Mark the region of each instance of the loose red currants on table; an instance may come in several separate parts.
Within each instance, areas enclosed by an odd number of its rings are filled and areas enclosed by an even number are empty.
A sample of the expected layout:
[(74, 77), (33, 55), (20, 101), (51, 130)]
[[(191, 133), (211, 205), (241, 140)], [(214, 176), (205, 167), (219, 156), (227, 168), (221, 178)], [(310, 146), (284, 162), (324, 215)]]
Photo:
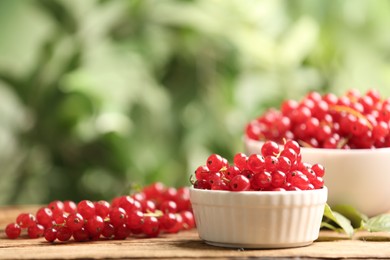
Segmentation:
[(80, 201), (77, 205), (74, 201), (54, 201), (43, 207), (39, 208), (35, 215), (30, 213), (22, 213), (17, 216), (15, 223), (9, 223), (4, 230), (8, 238), (15, 239), (21, 236), (25, 230), (28, 238), (44, 237), (48, 242), (60, 241), (64, 242), (73, 239), (78, 242), (91, 241), (101, 239), (125, 239), (130, 236), (137, 237), (155, 237), (162, 233), (176, 233), (182, 230), (195, 228), (195, 224), (189, 197), (189, 189), (185, 187), (179, 188), (167, 187), (157, 182), (145, 187), (140, 191), (131, 195), (116, 197), (110, 203), (103, 200), (94, 202), (87, 200)]

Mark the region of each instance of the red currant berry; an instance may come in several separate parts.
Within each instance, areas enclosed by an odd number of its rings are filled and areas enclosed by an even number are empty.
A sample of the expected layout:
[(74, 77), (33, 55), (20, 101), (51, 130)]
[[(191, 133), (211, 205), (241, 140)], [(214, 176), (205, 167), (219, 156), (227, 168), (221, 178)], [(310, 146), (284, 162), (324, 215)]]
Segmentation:
[(119, 240), (123, 240), (127, 238), (130, 234), (131, 233), (130, 228), (129, 230), (125, 224), (121, 224), (119, 225), (114, 227), (114, 238)]
[(262, 134), (262, 128), (261, 128), (259, 123), (255, 120), (247, 124), (245, 131), (246, 135), (246, 136), (250, 138), (251, 139), (255, 140), (259, 140)]
[(101, 201), (94, 202), (95, 210), (95, 214), (103, 218), (103, 219), (108, 216), (110, 208), (110, 203), (104, 200), (99, 200)]
[[(288, 149), (292, 149), (296, 154), (300, 154), (300, 147), (298, 143), (299, 142), (297, 142), (293, 140), (288, 140), (284, 145), (284, 150)], [(288, 157), (290, 160), (292, 159)]]
[(163, 201), (160, 206), (160, 210), (165, 214), (166, 213), (176, 213), (177, 211), (177, 205), (174, 201), (168, 200), (164, 201)]
[(375, 103), (376, 103), (381, 100), (380, 94), (377, 90), (373, 89), (372, 89), (368, 91), (367, 90), (366, 96), (370, 97), (373, 101)]
[(183, 221), (183, 228), (187, 230), (191, 229), (195, 227), (195, 220), (192, 212), (187, 210), (185, 211), (180, 212), (181, 217), (182, 215)]
[(283, 187), (286, 182), (287, 178), (286, 179), (286, 175), (283, 171), (277, 170), (279, 171), (272, 172), (271, 177), (271, 181), (272, 187), (276, 188), (280, 188)]
[(18, 238), (21, 232), (21, 228), (18, 224), (14, 223), (11, 223), (7, 225), (5, 229), (5, 232), (8, 238), (13, 239), (14, 239)]
[(320, 164), (315, 164), (310, 168), (315, 172), (316, 176), (321, 177), (323, 177), (325, 173), (325, 168)]
[(292, 110), (291, 117), (291, 121), (295, 124), (299, 124), (303, 123), (309, 119), (312, 115), (310, 108), (303, 106), (304, 107), (299, 107), (299, 108), (293, 111)]
[(278, 159), (278, 169), (284, 172), (290, 172), (291, 168), (291, 163), (290, 159), (284, 156), (280, 156)]
[(309, 183), (310, 183), (309, 180), (306, 175), (305, 175), (300, 171), (297, 170), (293, 172), (292, 171), (290, 181), (291, 185), (300, 189), (301, 190), (307, 190)]
[(149, 237), (154, 237), (158, 236), (159, 232), (160, 232), (158, 219), (156, 217), (152, 216), (146, 216), (144, 220), (144, 225), (143, 223), (142, 229), (145, 235)]
[(209, 170), (207, 166), (203, 165), (204, 166), (200, 166), (196, 169), (195, 174), (196, 179), (200, 180), (201, 179), (207, 179), (209, 172)]
[(127, 212), (130, 212), (137, 209), (141, 209), (141, 205), (138, 201), (134, 200), (131, 196), (122, 196), (120, 200), (119, 201), (119, 205), (117, 206), (123, 209)]
[(35, 224), (36, 220), (35, 216), (33, 214), (29, 213), (22, 213), (18, 215), (16, 219), (16, 223), (22, 228), (28, 228), (30, 226)]
[(279, 147), (277, 143), (272, 141), (268, 141), (264, 143), (261, 149), (261, 152), (264, 157), (269, 156), (275, 156), (279, 154)]
[(69, 201), (64, 201), (64, 212), (69, 213), (67, 214), (75, 213), (77, 210), (77, 206), (75, 202), (71, 201), (67, 200)]
[(241, 169), (241, 171), (246, 169), (247, 167), (247, 161), (248, 157), (245, 154), (241, 153), (237, 153), (234, 157), (234, 164), (240, 171)]
[(265, 189), (269, 189), (267, 188), (271, 187), (272, 181), (272, 176), (270, 172), (265, 171), (254, 175), (253, 180), (253, 185), (258, 188), (262, 190)]
[(285, 147), (282, 151), (280, 155), (280, 157), (285, 157), (290, 160), (291, 165), (295, 163), (297, 160), (297, 153), (291, 148), (289, 148)]
[(133, 229), (137, 229), (142, 228), (142, 226), (144, 222), (144, 213), (138, 210), (137, 210), (130, 212), (126, 221), (126, 224), (128, 228)]
[(104, 222), (104, 226), (102, 232), (102, 236), (106, 237), (104, 238), (109, 238), (113, 237), (115, 230), (113, 225), (108, 222)]
[(283, 102), (281, 107), (281, 111), (283, 114), (284, 115), (289, 116), (292, 112), (293, 111), (297, 109), (299, 105), (297, 101), (293, 100), (287, 100)]
[[(143, 207), (139, 208), (137, 207), (133, 209), (130, 211), (126, 211), (127, 215), (128, 214), (133, 211), (137, 210), (141, 210), (141, 209), (145, 212), (152, 212), (152, 213), (156, 211), (156, 205), (154, 201), (150, 200), (146, 200)], [(137, 203), (137, 201), (134, 202)]]
[(271, 172), (277, 169), (278, 167), (279, 161), (277, 157), (273, 156), (266, 156), (264, 162), (264, 169), (267, 171)]
[(312, 183), (315, 189), (319, 189), (323, 188), (324, 184), (324, 181), (322, 177), (317, 176), (311, 183)]
[(177, 221), (176, 215), (173, 213), (166, 213), (161, 216), (159, 220), (160, 228), (164, 230), (168, 230), (172, 228), (176, 225)]
[(53, 227), (49, 228), (44, 231), (44, 236), (46, 241), (50, 242), (54, 242), (56, 240), (57, 236), (57, 229)]
[(117, 227), (125, 223), (127, 218), (127, 214), (125, 210), (124, 209), (119, 207), (115, 207), (110, 209), (110, 213), (109, 214), (110, 220), (114, 227)]
[(78, 213), (79, 213), (86, 219), (90, 218), (95, 215), (95, 206), (93, 202), (88, 200), (83, 200), (77, 204), (77, 209)]
[(329, 105), (333, 105), (337, 104), (338, 100), (338, 98), (335, 94), (331, 93), (327, 93), (329, 94), (325, 94), (323, 98), (323, 100), (329, 104)]
[[(159, 182), (156, 182), (148, 186), (146, 186), (143, 190), (143, 191), (145, 195), (146, 199), (158, 198), (162, 194), (165, 189), (165, 185), (163, 183)], [(120, 205), (111, 205), (114, 207)]]
[(54, 201), (53, 201), (48, 204), (48, 208), (50, 208), (52, 210), (53, 214), (63, 213), (64, 209), (64, 203), (62, 201), (56, 200)]
[(229, 180), (230, 180), (237, 175), (240, 174), (240, 169), (236, 166), (229, 166), (225, 172), (224, 175), (224, 177), (228, 179)]
[(83, 216), (79, 213), (72, 213), (67, 217), (66, 221), (66, 225), (70, 230), (75, 231), (81, 229), (84, 225), (84, 220)]
[(34, 224), (36, 225), (30, 225), (28, 228), (28, 234), (29, 238), (35, 238), (42, 237), (44, 233), (45, 229), (42, 225), (38, 224)]
[(230, 187), (232, 191), (245, 191), (249, 190), (250, 186), (250, 182), (248, 178), (242, 175), (236, 175), (230, 182)]
[(80, 229), (73, 232), (73, 236), (74, 240), (78, 242), (82, 242), (89, 241), (90, 237), (90, 235), (86, 229), (86, 227), (85, 229), (84, 227)]
[(386, 137), (389, 133), (389, 124), (383, 121), (379, 121), (377, 125), (375, 125), (372, 131), (372, 135), (375, 140), (379, 140)]
[(68, 214), (64, 212), (59, 214), (57, 210), (57, 214), (53, 216), (53, 222), (56, 224), (60, 225), (65, 223), (68, 216)]
[(104, 222), (102, 218), (102, 217), (96, 215), (89, 219), (88, 219), (85, 225), (85, 227), (89, 234), (92, 236), (100, 235), (104, 227)]
[(211, 185), (210, 184), (207, 180), (201, 179), (199, 180), (197, 180), (194, 184), (194, 188), (199, 189), (204, 189), (208, 190), (211, 189)]
[(265, 161), (264, 157), (258, 154), (252, 154), (248, 157), (247, 164), (247, 168), (251, 171), (255, 173), (257, 173), (263, 171), (265, 166)]
[(220, 181), (214, 182), (211, 186), (211, 190), (230, 190), (230, 186), (224, 181), (222, 180), (218, 180)]
[(224, 162), (222, 157), (220, 155), (216, 154), (211, 154), (207, 159), (206, 164), (210, 172), (216, 172), (220, 171), (223, 166), (224, 166)]
[(69, 241), (72, 236), (72, 230), (71, 230), (67, 227), (63, 226), (65, 227), (61, 227), (57, 230), (57, 234), (56, 238), (60, 241), (65, 242), (65, 241)]
[(51, 226), (53, 223), (53, 215), (52, 211), (48, 208), (47, 207), (43, 207), (39, 209), (38, 210), (36, 214), (36, 218), (37, 222), (38, 223), (42, 225), (46, 228)]
[(167, 233), (177, 233), (182, 229), (183, 229), (184, 222), (183, 218), (181, 214), (177, 214), (175, 215), (176, 217), (176, 224), (171, 228), (164, 231)]

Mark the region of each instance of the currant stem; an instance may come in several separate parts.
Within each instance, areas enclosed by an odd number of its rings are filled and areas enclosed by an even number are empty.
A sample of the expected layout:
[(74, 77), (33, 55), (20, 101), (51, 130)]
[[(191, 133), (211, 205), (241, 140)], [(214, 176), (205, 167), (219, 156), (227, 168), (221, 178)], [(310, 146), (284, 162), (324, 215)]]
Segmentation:
[(337, 112), (345, 112), (355, 116), (362, 119), (366, 122), (369, 129), (372, 130), (373, 128), (372, 124), (370, 122), (364, 115), (350, 107), (342, 105), (334, 105), (330, 106), (330, 109)]

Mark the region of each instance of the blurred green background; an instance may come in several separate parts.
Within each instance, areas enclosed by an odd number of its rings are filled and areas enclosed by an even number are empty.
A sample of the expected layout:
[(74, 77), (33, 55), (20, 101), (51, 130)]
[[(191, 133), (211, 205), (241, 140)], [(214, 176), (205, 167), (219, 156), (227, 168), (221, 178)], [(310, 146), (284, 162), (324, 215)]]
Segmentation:
[(383, 96), (390, 96), (390, 2), (377, 0), (333, 1), (186, 0), (0, 0), (0, 204), (31, 203), (44, 203), (53, 200), (109, 199), (126, 191), (135, 183), (143, 185), (158, 181), (174, 186), (189, 185), (188, 176), (212, 153), (219, 153), (230, 160), (236, 152), (243, 151), (242, 137), (245, 124), (269, 107), (278, 106), (286, 98), (299, 99), (308, 91), (343, 93), (348, 89), (355, 88), (363, 92), (372, 88), (378, 89)]

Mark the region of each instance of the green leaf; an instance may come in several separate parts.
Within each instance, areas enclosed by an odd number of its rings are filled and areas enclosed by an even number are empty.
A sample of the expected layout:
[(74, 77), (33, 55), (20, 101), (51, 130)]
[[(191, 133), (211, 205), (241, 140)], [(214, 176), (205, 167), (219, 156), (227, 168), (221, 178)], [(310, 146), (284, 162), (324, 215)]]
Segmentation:
[(349, 205), (337, 205), (332, 207), (332, 210), (341, 214), (351, 221), (352, 226), (356, 229), (358, 229), (362, 228), (365, 222), (368, 221), (368, 217), (365, 215), (361, 213), (353, 207)]
[(383, 231), (390, 232), (390, 214), (383, 214), (371, 218), (364, 224), (364, 228), (368, 231), (373, 232), (378, 232)]
[(321, 228), (324, 228), (339, 232), (340, 231), (340, 227), (336, 226), (331, 223), (326, 222), (322, 222), (321, 224)]
[[(345, 232), (348, 236), (352, 237), (354, 233), (354, 229), (352, 225), (350, 220), (345, 217), (341, 214), (332, 210), (329, 205), (325, 205), (324, 213), (323, 226), (327, 227), (327, 226), (331, 225), (327, 220), (326, 222), (327, 219), (332, 221), (339, 226), (341, 230)], [(332, 230), (336, 230), (336, 228), (331, 228)]]

